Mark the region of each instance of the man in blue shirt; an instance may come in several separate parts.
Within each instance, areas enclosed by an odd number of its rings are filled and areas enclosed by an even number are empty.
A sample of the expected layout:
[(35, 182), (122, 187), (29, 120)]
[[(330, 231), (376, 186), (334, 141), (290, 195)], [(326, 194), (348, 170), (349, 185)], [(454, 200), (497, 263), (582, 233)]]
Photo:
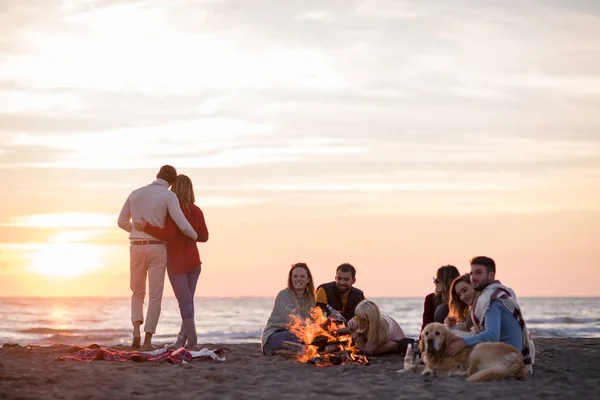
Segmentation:
[(515, 316), (514, 308), (509, 310), (508, 301), (516, 305), (516, 297), (511, 289), (505, 287), (495, 280), (495, 261), (488, 257), (479, 256), (471, 259), (471, 282), (476, 290), (481, 291), (475, 307), (474, 323), (478, 328), (479, 333), (470, 337), (458, 340), (448, 347), (447, 353), (453, 356), (467, 346), (472, 347), (479, 343), (486, 342), (503, 342), (513, 346), (521, 352), (523, 348), (523, 328)]

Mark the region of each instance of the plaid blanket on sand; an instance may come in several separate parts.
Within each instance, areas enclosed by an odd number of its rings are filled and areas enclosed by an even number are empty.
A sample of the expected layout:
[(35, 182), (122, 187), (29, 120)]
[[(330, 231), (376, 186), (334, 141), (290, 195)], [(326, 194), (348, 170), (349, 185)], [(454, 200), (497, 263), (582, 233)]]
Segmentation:
[(203, 360), (210, 359), (223, 361), (226, 359), (221, 356), (223, 350), (216, 350), (212, 351), (205, 348), (199, 351), (191, 352), (184, 348), (174, 349), (159, 349), (151, 352), (147, 352), (132, 350), (119, 350), (93, 345), (67, 355), (56, 357), (60, 361), (80, 361), (89, 362), (99, 360), (122, 362), (130, 360), (138, 362), (153, 361), (167, 361), (173, 364), (179, 364), (183, 362), (189, 362), (195, 359)]

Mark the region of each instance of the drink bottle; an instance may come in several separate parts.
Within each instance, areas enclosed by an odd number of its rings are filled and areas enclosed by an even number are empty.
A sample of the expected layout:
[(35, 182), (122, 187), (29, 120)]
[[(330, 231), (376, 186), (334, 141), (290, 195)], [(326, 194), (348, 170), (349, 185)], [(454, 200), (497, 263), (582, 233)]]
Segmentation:
[(419, 361), (421, 358), (421, 353), (420, 353), (418, 345), (419, 341), (417, 340), (416, 340), (414, 345), (413, 356), (413, 361)]
[(412, 343), (409, 343), (407, 346), (406, 355), (405, 353), (404, 362), (404, 369), (406, 369), (410, 367), (413, 363), (413, 347)]
[(326, 305), (328, 312), (328, 318), (334, 322), (337, 323), (346, 323), (346, 320), (340, 312), (336, 310), (328, 304)]

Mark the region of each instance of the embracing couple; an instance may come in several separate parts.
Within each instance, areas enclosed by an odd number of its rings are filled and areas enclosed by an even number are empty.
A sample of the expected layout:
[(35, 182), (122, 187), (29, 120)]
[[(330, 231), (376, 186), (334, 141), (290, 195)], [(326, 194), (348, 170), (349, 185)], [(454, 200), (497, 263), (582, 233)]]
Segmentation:
[[(209, 236), (203, 213), (195, 204), (195, 197), (191, 180), (186, 175), (177, 175), (176, 168), (165, 164), (159, 171), (154, 182), (132, 192), (125, 202), (118, 218), (118, 226), (129, 233), (130, 247), (130, 287), (132, 291), (131, 306), (131, 319), (133, 326), (133, 348), (153, 349), (152, 337), (156, 330), (161, 310), (165, 271), (167, 273), (179, 306), (182, 322), (180, 331), (176, 341), (168, 347), (182, 347), (187, 343), (190, 349), (197, 350), (198, 346), (194, 317), (194, 295), (201, 268), (201, 262), (196, 242), (206, 242)], [(148, 279), (149, 300), (144, 329), (146, 336), (142, 347), (140, 327), (144, 322), (143, 307), (146, 291), (146, 279)]]
[(449, 346), (448, 355), (454, 356), (467, 346), (471, 347), (484, 342), (501, 342), (509, 344), (521, 352), (526, 369), (531, 373), (535, 355), (535, 347), (528, 330), (515, 294), (512, 289), (503, 285), (495, 278), (496, 272), (496, 264), (492, 258), (481, 256), (471, 259), (471, 272), (455, 279), (452, 283), (450, 289), (449, 314), (445, 322), (454, 334), (462, 338), (454, 342)]

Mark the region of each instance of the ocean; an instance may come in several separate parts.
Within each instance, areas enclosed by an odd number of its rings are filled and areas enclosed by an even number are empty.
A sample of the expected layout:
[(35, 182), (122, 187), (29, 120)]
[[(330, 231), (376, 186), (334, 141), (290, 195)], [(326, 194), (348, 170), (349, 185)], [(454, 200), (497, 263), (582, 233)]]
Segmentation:
[[(84, 346), (92, 344), (110, 345), (131, 343), (130, 301), (128, 297), (116, 298), (0, 298), (0, 343), (16, 343), (22, 345), (47, 345), (60, 344)], [(195, 298), (196, 324), (200, 343), (259, 343), (262, 329), (270, 314), (274, 298), (239, 297), (235, 298)], [(537, 337), (555, 338), (559, 337), (584, 338), (600, 337), (600, 298), (520, 298), (519, 302), (532, 336)], [(409, 337), (417, 337), (420, 331), (423, 302), (423, 298), (371, 298), (379, 305), (383, 312), (395, 318)], [(164, 298), (162, 305), (162, 312), (153, 343), (166, 343), (174, 340), (180, 325), (179, 310), (175, 298)]]

